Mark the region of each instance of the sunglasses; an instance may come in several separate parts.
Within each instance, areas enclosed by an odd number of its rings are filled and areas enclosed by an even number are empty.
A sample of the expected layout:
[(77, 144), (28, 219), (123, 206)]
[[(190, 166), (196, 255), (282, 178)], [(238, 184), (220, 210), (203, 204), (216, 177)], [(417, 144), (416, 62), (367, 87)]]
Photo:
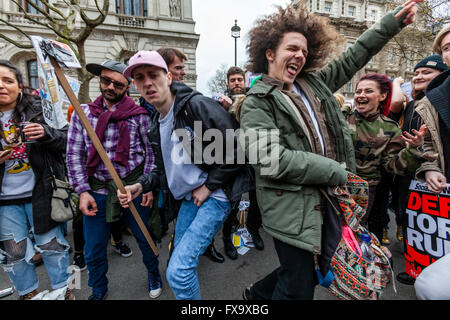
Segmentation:
[(120, 82), (113, 80), (103, 76), (100, 76), (100, 81), (103, 85), (108, 86), (112, 83), (115, 89), (121, 90), (128, 86), (128, 84), (124, 84)]

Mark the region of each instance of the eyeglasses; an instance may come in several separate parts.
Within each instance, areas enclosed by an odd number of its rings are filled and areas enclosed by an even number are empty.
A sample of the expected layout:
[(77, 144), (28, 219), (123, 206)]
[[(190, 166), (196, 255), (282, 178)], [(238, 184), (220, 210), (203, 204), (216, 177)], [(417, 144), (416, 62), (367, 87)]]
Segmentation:
[(128, 84), (124, 84), (120, 82), (113, 80), (103, 76), (100, 76), (100, 81), (103, 85), (108, 86), (112, 83), (115, 89), (121, 90), (125, 88)]

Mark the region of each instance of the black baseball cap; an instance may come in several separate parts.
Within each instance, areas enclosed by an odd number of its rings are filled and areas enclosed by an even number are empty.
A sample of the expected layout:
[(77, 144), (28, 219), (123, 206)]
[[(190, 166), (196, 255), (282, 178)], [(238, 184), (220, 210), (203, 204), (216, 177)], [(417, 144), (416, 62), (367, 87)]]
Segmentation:
[[(113, 71), (121, 73), (123, 75), (124, 71), (127, 67), (125, 64), (117, 61), (113, 61), (107, 60), (102, 63), (103, 64), (90, 63), (86, 64), (86, 70), (91, 73), (97, 76), (100, 76), (103, 69), (107, 69)], [(129, 83), (131, 83), (131, 79), (127, 77), (123, 76), (128, 80)]]

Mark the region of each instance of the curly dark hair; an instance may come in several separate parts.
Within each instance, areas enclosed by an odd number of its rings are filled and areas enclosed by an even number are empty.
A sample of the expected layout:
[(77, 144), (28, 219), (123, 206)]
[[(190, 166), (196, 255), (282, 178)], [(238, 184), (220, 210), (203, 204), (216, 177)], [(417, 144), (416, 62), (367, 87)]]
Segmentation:
[(325, 65), (328, 58), (338, 51), (338, 46), (343, 39), (331, 24), (328, 18), (316, 15), (307, 11), (305, 7), (301, 6), (297, 8), (289, 6), (284, 9), (278, 5), (278, 12), (263, 17), (257, 20), (256, 25), (249, 33), (249, 41), (247, 48), (249, 55), (249, 61), (247, 69), (255, 73), (268, 73), (268, 62), (266, 58), (266, 51), (269, 49), (275, 52), (282, 40), (285, 33), (292, 32), (299, 32), (306, 38), (308, 49), (308, 56), (302, 72), (319, 69)]

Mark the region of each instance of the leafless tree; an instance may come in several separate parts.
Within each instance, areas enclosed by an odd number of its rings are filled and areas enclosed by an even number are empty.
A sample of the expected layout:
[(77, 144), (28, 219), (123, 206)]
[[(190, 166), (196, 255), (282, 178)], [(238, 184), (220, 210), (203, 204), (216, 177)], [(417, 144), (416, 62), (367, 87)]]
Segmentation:
[[(450, 22), (450, 1), (446, 0), (428, 0), (418, 4), (418, 8), (416, 20), (413, 24), (404, 29), (401, 33), (394, 37), (394, 42), (395, 44), (393, 54), (399, 58), (401, 64), (413, 60), (413, 64), (419, 61), (431, 53), (431, 46), (437, 33), (445, 24)], [(388, 8), (392, 9), (404, 2), (403, 0), (395, 0), (388, 3)]]
[[(89, 83), (93, 76), (85, 70), (86, 60), (85, 43), (96, 27), (102, 24), (108, 14), (109, 6), (109, 0), (94, 0), (97, 16), (93, 18), (88, 17), (87, 8), (80, 4), (81, 0), (62, 0), (67, 6), (68, 10), (65, 12), (48, 1), (50, 0), (39, 0), (45, 7), (45, 9), (40, 7), (35, 0), (10, 0), (18, 6), (26, 19), (31, 22), (46, 28), (55, 34), (56, 40), (67, 44), (75, 53), (82, 67), (81, 69), (77, 69), (77, 75), (80, 82), (80, 89), (78, 97), (81, 103), (85, 103), (90, 101), (89, 94)], [(10, 38), (2, 32), (0, 37), (20, 48), (28, 49), (32, 48), (31, 42), (21, 43)], [(5, 20), (0, 18), (0, 22), (18, 31), (22, 34), (28, 37), (28, 34), (21, 28)], [(24, 4), (34, 8), (40, 16), (38, 19), (36, 15), (29, 14), (24, 6)], [(82, 21), (82, 28), (76, 28), (74, 22), (79, 15)]]
[(227, 74), (228, 68), (229, 68), (227, 64), (221, 64), (219, 68), (216, 70), (216, 74), (208, 80), (207, 85), (210, 94), (223, 94), (227, 88)]

